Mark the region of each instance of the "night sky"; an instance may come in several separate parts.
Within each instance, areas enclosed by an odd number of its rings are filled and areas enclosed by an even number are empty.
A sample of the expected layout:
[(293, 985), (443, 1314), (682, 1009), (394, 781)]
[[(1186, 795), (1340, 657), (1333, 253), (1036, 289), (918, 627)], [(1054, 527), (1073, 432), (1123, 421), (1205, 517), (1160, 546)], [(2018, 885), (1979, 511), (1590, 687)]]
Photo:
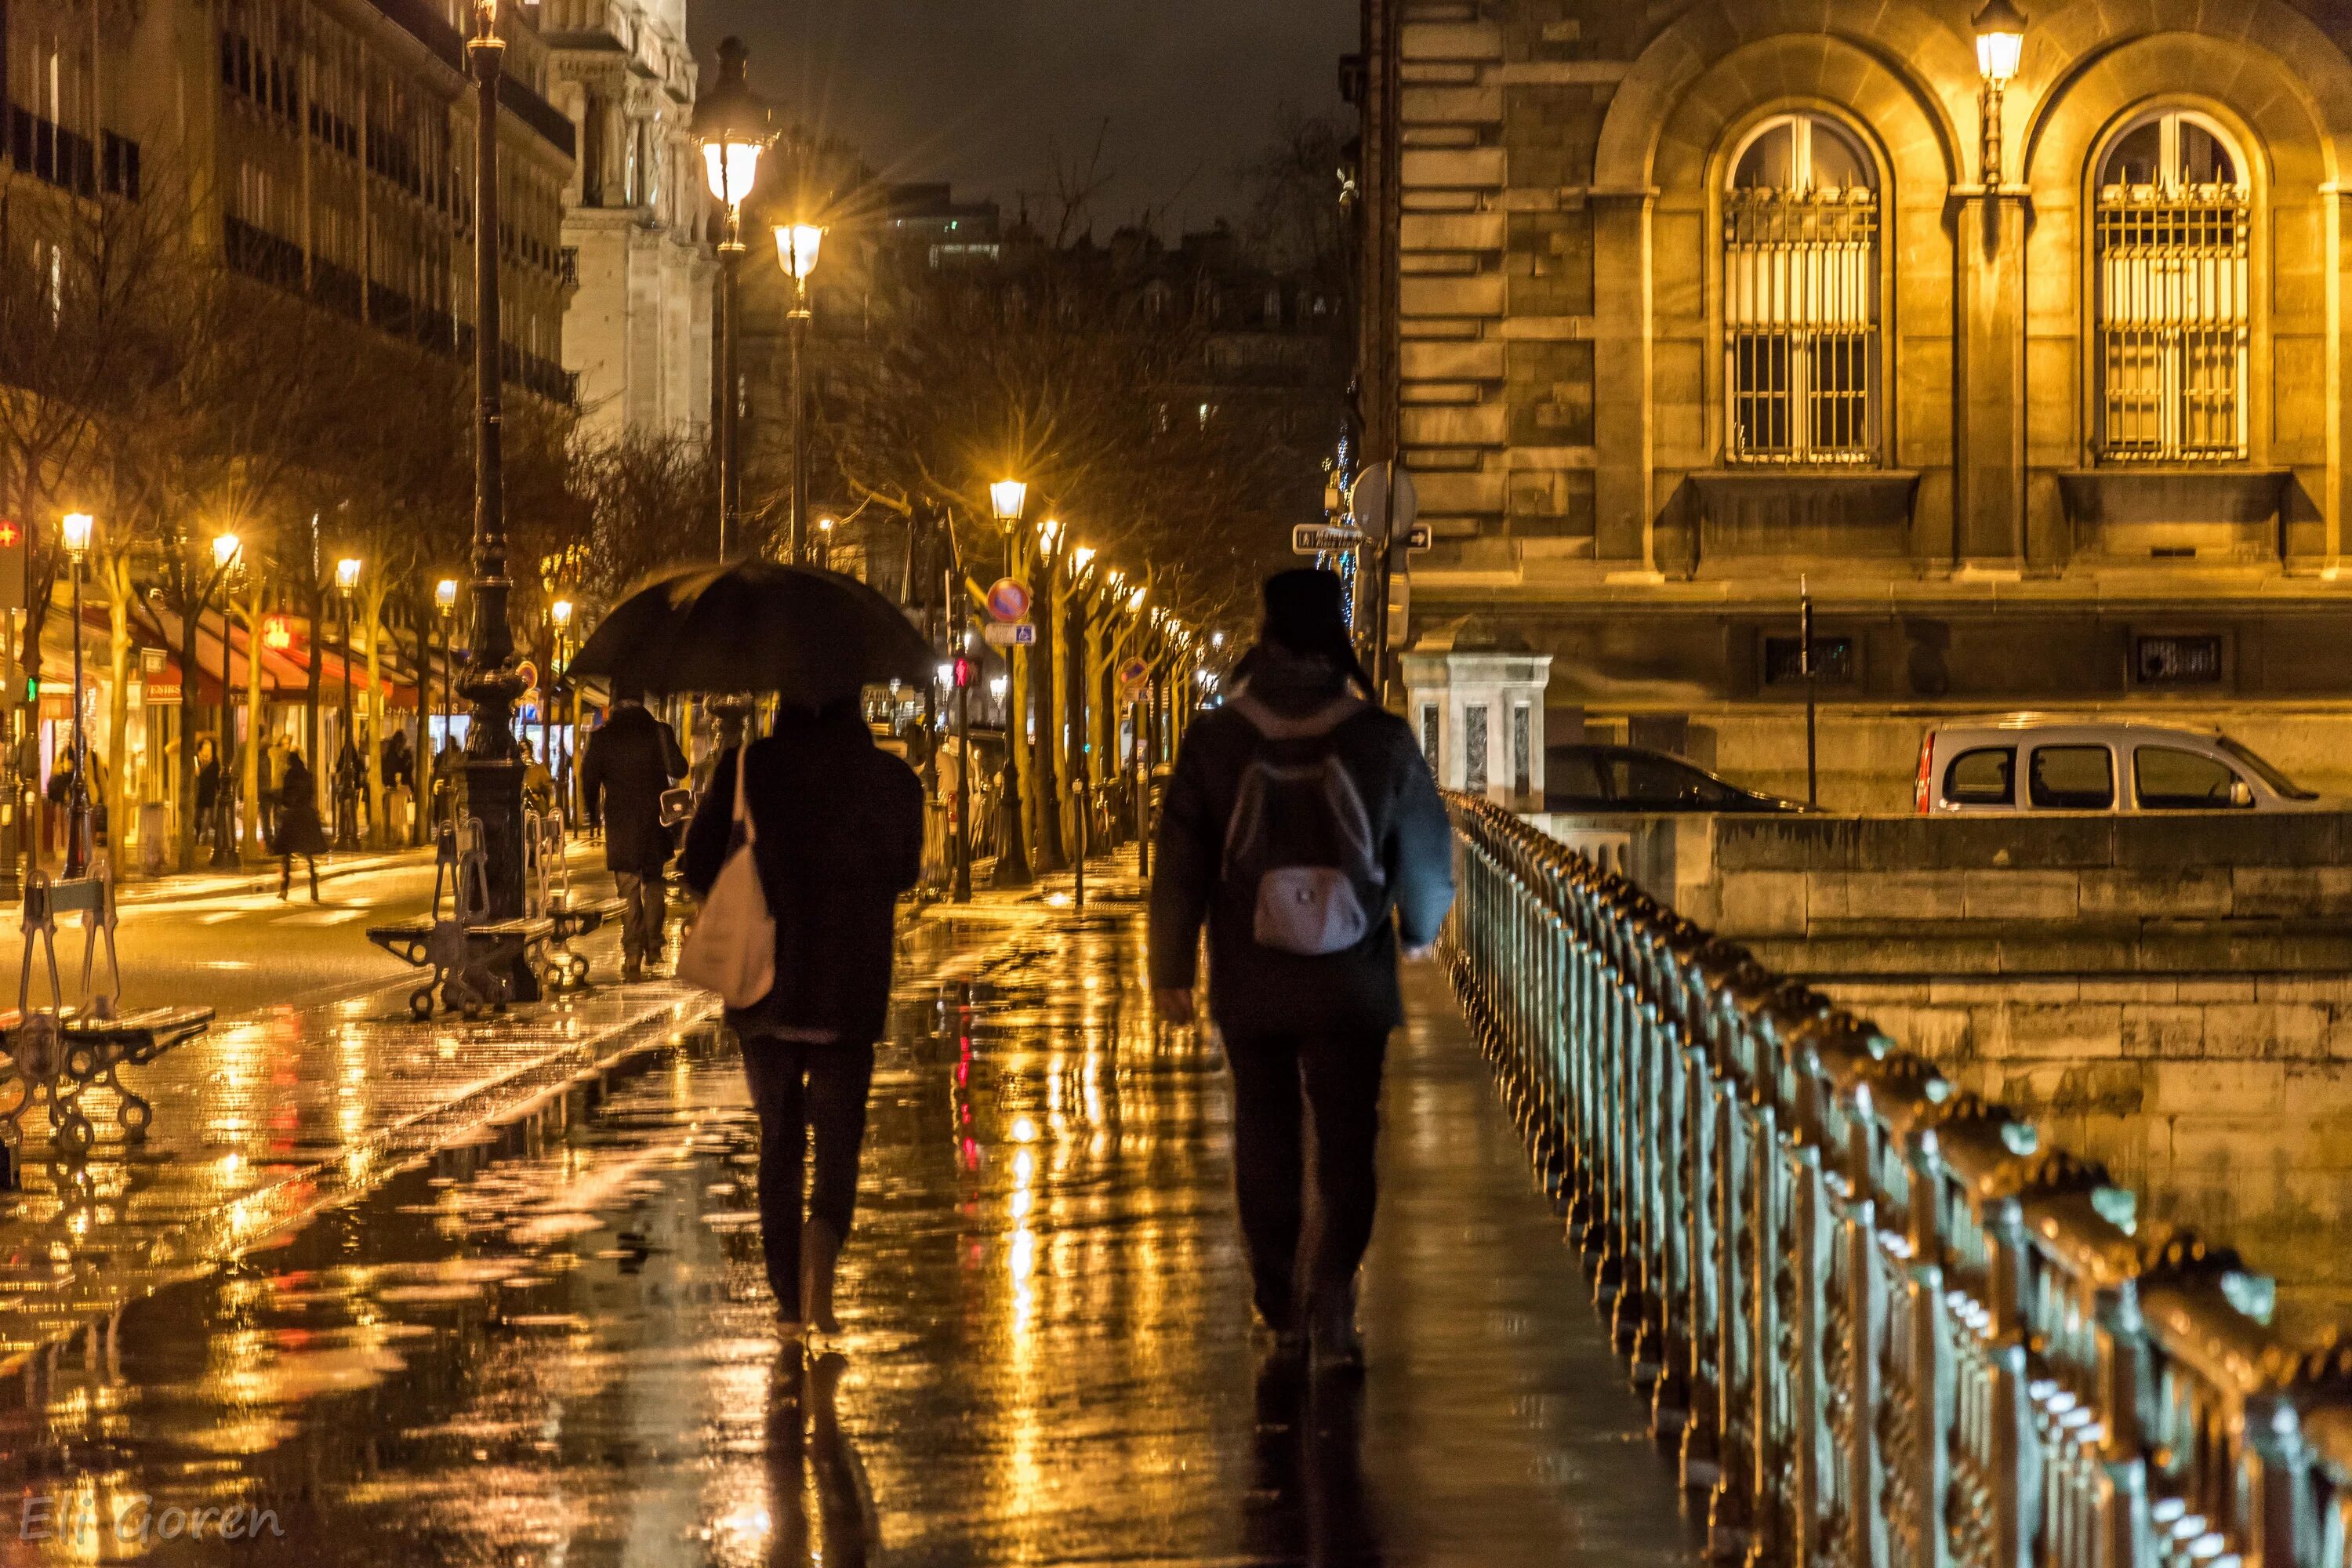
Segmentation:
[[(719, 37), (739, 33), (751, 47), (752, 85), (774, 105), (779, 121), (805, 121), (849, 141), (888, 181), (953, 180), (960, 196), (996, 195), (1011, 214), (1023, 192), (1052, 192), (1055, 161), (1085, 165), (1108, 119), (1101, 169), (1115, 177), (1092, 207), (1099, 235), (1152, 208), (1165, 235), (1243, 208), (1234, 168), (1267, 141), (1286, 105), (1306, 114), (1339, 113), (1337, 58), (1357, 47), (1359, 0), (689, 0), (692, 47), (710, 72)], [(1060, 208), (1049, 195), (1032, 203), (1040, 218)]]

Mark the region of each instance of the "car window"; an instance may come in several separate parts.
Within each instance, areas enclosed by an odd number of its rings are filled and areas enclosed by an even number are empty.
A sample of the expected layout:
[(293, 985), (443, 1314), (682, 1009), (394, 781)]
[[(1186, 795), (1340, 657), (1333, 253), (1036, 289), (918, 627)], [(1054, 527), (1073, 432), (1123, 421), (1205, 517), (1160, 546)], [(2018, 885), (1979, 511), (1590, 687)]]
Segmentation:
[(1666, 757), (1633, 753), (1621, 753), (1610, 762), (1613, 792), (1619, 802), (1636, 809), (1694, 805), (1713, 807), (1732, 800), (1732, 791), (1696, 768)]
[(1546, 795), (1584, 800), (1605, 800), (1606, 795), (1593, 752), (1581, 748), (1551, 752), (1547, 757)]
[(2241, 742), (2229, 736), (2218, 736), (2216, 744), (2263, 779), (2274, 793), (2284, 798), (2307, 801), (2320, 798), (2316, 793), (2299, 785), (2269, 762)]
[(2015, 748), (1981, 748), (1963, 752), (1949, 764), (1945, 774), (1942, 794), (1943, 800), (1957, 805), (2009, 805), (2014, 803)]
[(2239, 788), (2242, 783), (2236, 772), (2221, 761), (2202, 754), (2175, 748), (2144, 745), (2136, 749), (2134, 760), (2135, 782), (2139, 806), (2147, 810), (2252, 808), (2253, 801), (2251, 790)]
[(2033, 752), (2029, 775), (2030, 804), (2038, 808), (2067, 810), (2111, 810), (2115, 799), (2113, 755), (2105, 745), (2038, 746)]

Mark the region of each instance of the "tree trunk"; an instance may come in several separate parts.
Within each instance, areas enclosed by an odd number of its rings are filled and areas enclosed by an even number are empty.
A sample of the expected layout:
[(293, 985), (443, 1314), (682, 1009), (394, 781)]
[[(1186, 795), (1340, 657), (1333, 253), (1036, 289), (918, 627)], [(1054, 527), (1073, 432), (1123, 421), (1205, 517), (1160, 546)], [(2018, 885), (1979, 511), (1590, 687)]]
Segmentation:
[(315, 803), (320, 790), (327, 786), (331, 772), (330, 763), (320, 755), (321, 743), (320, 722), (322, 673), (326, 645), (322, 631), (323, 595), (313, 584), (305, 589), (305, 607), (308, 618), (307, 674), (305, 697), (306, 759), (312, 773)]
[(382, 679), (382, 613), (388, 592), (383, 584), (383, 574), (378, 573), (371, 580), (371, 588), (362, 595), (362, 624), (366, 638), (366, 665), (371, 682), (367, 703), (368, 734), (362, 748), (368, 800), (372, 805), (366, 842), (373, 847), (383, 848), (390, 844), (387, 831), (389, 814), (381, 763), (386, 711)]
[[(198, 680), (197, 616), (190, 607), (193, 594), (184, 590), (177, 599), (182, 607), (181, 682), (177, 816), (179, 824), (180, 870), (192, 873), (195, 867), (194, 758), (199, 721), (197, 717)], [(194, 586), (183, 580), (184, 590)]]
[(101, 559), (99, 574), (108, 596), (109, 622), (109, 668), (111, 679), (109, 706), (108, 782), (100, 804), (108, 813), (110, 861), (123, 841), (129, 816), (126, 803), (131, 789), (127, 764), (129, 709), (128, 676), (131, 652), (130, 616), (133, 589), (130, 558), (124, 554), (110, 553)]
[(243, 835), (248, 852), (261, 855), (265, 847), (261, 828), (262, 795), (260, 767), (267, 742), (264, 726), (260, 652), (265, 609), (263, 591), (257, 577), (238, 612), (248, 636), (247, 710), (247, 735), (241, 755)]
[(1058, 599), (1055, 562), (1040, 552), (1035, 558), (1033, 573), (1035, 582), (1032, 616), (1038, 637), (1029, 662), (1031, 679), (1029, 705), (1036, 717), (1030, 754), (1036, 827), (1034, 868), (1041, 873), (1065, 869), (1058, 766), (1059, 705), (1055, 699), (1055, 622)]

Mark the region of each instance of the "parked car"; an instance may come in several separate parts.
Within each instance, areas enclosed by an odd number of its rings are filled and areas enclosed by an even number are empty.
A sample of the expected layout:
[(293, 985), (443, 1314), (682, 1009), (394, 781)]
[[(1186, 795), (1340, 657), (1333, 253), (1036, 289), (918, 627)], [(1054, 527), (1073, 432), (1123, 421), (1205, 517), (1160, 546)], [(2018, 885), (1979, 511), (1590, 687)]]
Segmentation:
[(1805, 806), (1736, 786), (1680, 758), (1645, 748), (1601, 744), (1568, 743), (1546, 748), (1546, 810), (1563, 813), (1675, 813), (1680, 812), (1800, 813)]
[(2314, 809), (2324, 803), (2243, 744), (2221, 732), (2119, 721), (2077, 721), (2030, 713), (1932, 728), (1922, 742), (1915, 795), (1920, 814), (1985, 814), (2051, 812), (2288, 811)]

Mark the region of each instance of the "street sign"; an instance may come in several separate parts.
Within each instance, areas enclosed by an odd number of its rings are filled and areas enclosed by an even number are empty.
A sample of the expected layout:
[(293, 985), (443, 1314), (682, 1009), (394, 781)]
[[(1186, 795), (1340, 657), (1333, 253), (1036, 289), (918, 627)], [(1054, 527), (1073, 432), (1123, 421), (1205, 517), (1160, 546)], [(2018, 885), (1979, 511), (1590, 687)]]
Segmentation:
[(995, 583), (988, 591), (986, 597), (987, 608), (993, 618), (1002, 624), (1025, 621), (1032, 605), (1031, 595), (1025, 586), (1012, 578), (1003, 578)]
[(1037, 641), (1037, 628), (1034, 623), (1020, 621), (988, 625), (982, 628), (983, 638), (988, 645), (997, 647), (1031, 646)]
[(28, 531), (19, 522), (12, 519), (0, 518), (0, 610), (21, 610), (28, 607), (27, 588)]
[(1431, 525), (1416, 523), (1405, 530), (1403, 534), (1405, 548), (1412, 552), (1423, 552), (1431, 548), (1433, 541)]
[(1354, 528), (1317, 524), (1299, 524), (1293, 529), (1293, 548), (1296, 554), (1311, 555), (1353, 549), (1365, 543), (1365, 533)]
[(1129, 658), (1119, 668), (1118, 677), (1121, 687), (1130, 694), (1139, 691), (1150, 683), (1151, 668), (1149, 662), (1139, 657)]
[[(1392, 531), (1409, 529), (1417, 519), (1417, 493), (1410, 473), (1385, 462), (1370, 466), (1359, 476), (1349, 497), (1349, 511), (1356, 527), (1376, 540), (1388, 538)], [(1396, 479), (1391, 496), (1391, 472)]]

